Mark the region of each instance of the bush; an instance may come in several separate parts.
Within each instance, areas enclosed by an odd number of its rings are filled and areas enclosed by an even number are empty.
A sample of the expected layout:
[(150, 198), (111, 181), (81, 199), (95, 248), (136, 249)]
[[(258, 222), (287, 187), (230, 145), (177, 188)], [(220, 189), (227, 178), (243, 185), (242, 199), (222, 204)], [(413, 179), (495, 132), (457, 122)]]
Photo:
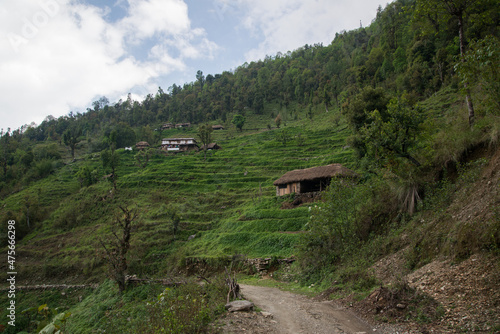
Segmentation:
[(223, 313), (226, 295), (225, 281), (221, 278), (215, 280), (212, 284), (208, 284), (201, 286), (193, 282), (174, 288), (166, 288), (157, 298), (154, 302), (148, 303), (148, 307), (150, 314), (149, 320), (145, 324), (145, 328), (140, 332), (147, 333), (203, 333), (205, 328), (218, 314)]
[(54, 162), (51, 160), (47, 159), (43, 159), (35, 164), (35, 166), (36, 176), (39, 178), (43, 178), (49, 175), (54, 169)]
[(359, 241), (356, 231), (356, 226), (355, 222), (357, 205), (355, 194), (355, 187), (353, 183), (347, 180), (342, 180), (333, 180), (329, 188), (323, 195), (324, 202), (319, 205), (310, 208), (310, 218), (308, 224), (308, 233), (304, 234), (300, 241), (299, 248), (299, 257), (301, 265), (305, 272), (314, 271), (323, 267), (328, 267), (337, 262), (343, 253), (347, 252), (357, 245)]

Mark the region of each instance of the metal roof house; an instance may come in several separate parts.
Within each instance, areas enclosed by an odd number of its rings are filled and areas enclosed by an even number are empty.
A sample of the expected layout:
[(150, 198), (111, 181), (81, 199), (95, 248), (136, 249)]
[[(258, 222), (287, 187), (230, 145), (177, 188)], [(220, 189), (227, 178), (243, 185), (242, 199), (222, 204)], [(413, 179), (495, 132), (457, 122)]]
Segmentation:
[(167, 138), (162, 140), (162, 150), (169, 152), (183, 152), (191, 150), (198, 150), (198, 146), (195, 139), (193, 138)]
[(331, 164), (325, 166), (315, 167), (304, 169), (299, 169), (287, 172), (273, 183), (276, 187), (276, 196), (282, 196), (294, 193), (299, 194), (322, 191), (326, 189), (330, 183), (333, 177), (357, 177), (357, 174), (353, 171), (339, 164)]

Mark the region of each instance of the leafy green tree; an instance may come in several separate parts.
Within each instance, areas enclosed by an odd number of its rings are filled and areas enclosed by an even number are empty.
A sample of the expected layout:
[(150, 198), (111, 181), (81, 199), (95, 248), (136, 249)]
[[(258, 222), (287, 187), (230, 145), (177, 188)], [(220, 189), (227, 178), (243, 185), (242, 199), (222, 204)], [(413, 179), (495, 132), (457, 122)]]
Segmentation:
[(101, 156), (103, 167), (107, 170), (112, 172), (110, 176), (112, 179), (114, 191), (115, 190), (117, 189), (117, 170), (120, 164), (120, 158), (119, 154), (115, 151), (111, 149), (106, 150), (102, 151)]
[(146, 167), (149, 162), (150, 159), (152, 154), (152, 149), (150, 148), (146, 148), (139, 150), (135, 156), (136, 161), (138, 166), (143, 169)]
[(206, 162), (206, 154), (208, 146), (211, 143), (212, 139), (212, 135), (213, 129), (211, 125), (207, 124), (199, 126), (198, 131), (198, 135), (203, 146), (204, 150), (204, 159)]
[(79, 169), (79, 170), (76, 175), (81, 187), (87, 187), (91, 185), (96, 182), (97, 177), (96, 179), (95, 171), (91, 171), (89, 167), (88, 166), (84, 166)]
[(111, 141), (116, 143), (116, 148), (121, 148), (129, 146), (133, 146), (136, 142), (136, 136), (135, 132), (128, 124), (124, 123), (120, 123), (116, 128), (114, 131), (116, 132), (116, 136), (114, 138), (114, 142), (112, 139)]
[(350, 100), (346, 107), (346, 118), (351, 128), (356, 132), (365, 125), (367, 121), (368, 113), (372, 111), (377, 110), (383, 114), (387, 108), (387, 103), (389, 102), (389, 98), (383, 88), (373, 88), (368, 86), (361, 90), (362, 91)]
[(287, 129), (288, 128), (284, 128), (282, 129), (277, 131), (276, 134), (276, 139), (284, 145), (282, 146), (286, 146), (292, 139), (291, 135), (290, 134)]
[(464, 55), (464, 61), (457, 64), (455, 67), (463, 84), (470, 82), (480, 83), (488, 95), (488, 102), (490, 109), (494, 113), (498, 114), (500, 110), (500, 42), (498, 37), (488, 36), (486, 38), (470, 44), (469, 49)]
[(232, 123), (240, 130), (238, 131), (242, 131), (242, 129), (245, 123), (246, 119), (244, 116), (237, 114), (233, 116)]
[(354, 182), (346, 179), (333, 179), (327, 191), (322, 195), (323, 201), (321, 204), (310, 207), (310, 218), (306, 226), (307, 233), (303, 234), (298, 245), (300, 255), (298, 257), (303, 273), (306, 277), (324, 268), (329, 267), (337, 262), (343, 253), (350, 251), (358, 244), (359, 239), (356, 233), (356, 212), (359, 200), (356, 195), (356, 190)]
[[(437, 28), (440, 21), (446, 23), (454, 19), (457, 23), (457, 27), (459, 40), (460, 58), (460, 62), (466, 62), (465, 52), (466, 52), (467, 39), (464, 28), (466, 21), (472, 18), (481, 19), (481, 14), (492, 2), (489, 0), (428, 0), (424, 1), (418, 1), (416, 13), (428, 18), (435, 18), (433, 23)], [(466, 102), (469, 115), (469, 123), (471, 126), (474, 124), (475, 114), (470, 91), (469, 84), (466, 80), (463, 84), (466, 97)]]
[(402, 98), (399, 99), (392, 99), (388, 104), (386, 113), (382, 113), (376, 109), (368, 114), (369, 120), (360, 130), (361, 138), (366, 146), (368, 154), (372, 157), (387, 160), (398, 158), (405, 158), (418, 168), (422, 164), (413, 156), (412, 150), (416, 147), (421, 124), (425, 120), (421, 109), (417, 106), (411, 107), (406, 99)]
[(168, 216), (172, 224), (173, 238), (176, 239), (176, 235), (179, 229), (180, 225), (181, 218), (176, 209), (170, 209)]
[(80, 127), (76, 126), (72, 126), (72, 127), (66, 130), (63, 135), (63, 141), (65, 145), (70, 147), (72, 159), (74, 160), (75, 156), (75, 151), (76, 145), (80, 142), (82, 134), (82, 130)]

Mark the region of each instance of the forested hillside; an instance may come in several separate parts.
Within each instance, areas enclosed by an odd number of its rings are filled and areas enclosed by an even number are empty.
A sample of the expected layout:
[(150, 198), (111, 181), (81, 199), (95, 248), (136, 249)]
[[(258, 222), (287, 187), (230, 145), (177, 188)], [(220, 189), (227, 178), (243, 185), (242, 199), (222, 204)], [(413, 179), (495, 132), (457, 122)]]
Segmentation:
[[(105, 96), (92, 103), (93, 109), (56, 118), (49, 116), (38, 126), (2, 130), (0, 141), (0, 228), (6, 232), (9, 219), (16, 221), (18, 279), (26, 284), (55, 283), (103, 283), (109, 262), (106, 245), (125, 215), (137, 215), (131, 233), (127, 274), (160, 278), (196, 271), (196, 265), (222, 269), (229, 259), (265, 257), (276, 259), (294, 256), (296, 262), (290, 272), (277, 272), (277, 276), (306, 287), (316, 283), (326, 289), (334, 282), (364, 298), (379, 282), (368, 269), (382, 258), (404, 250), (405, 270), (415, 270), (443, 255), (457, 262), (481, 251), (497, 257), (500, 243), (498, 178), (496, 160), (500, 134), (500, 2), (493, 0), (460, 0), (432, 1), (398, 0), (378, 9), (377, 18), (367, 27), (336, 33), (329, 45), (311, 44), (292, 51), (279, 53), (219, 74), (196, 73), (195, 81), (148, 94), (143, 101), (109, 101)], [(352, 184), (334, 182), (319, 202), (298, 206), (292, 197), (276, 198), (273, 181), (289, 170), (325, 165), (338, 162), (356, 171), (360, 178)], [(132, 314), (149, 315), (143, 302), (160, 290), (141, 288), (131, 294), (126, 306), (115, 306), (110, 317), (88, 324), (84, 315), (93, 305), (78, 310), (79, 301), (53, 300), (67, 308), (76, 307), (72, 332), (91, 333), (98, 329), (124, 331), (117, 323)], [(169, 153), (159, 150), (162, 138), (191, 137), (202, 143), (218, 142), (220, 151)], [(97, 295), (87, 291), (94, 304), (110, 302), (104, 295), (115, 290), (107, 282)], [(42, 297), (26, 296), (26, 309), (43, 303)], [(481, 196), (485, 199), (479, 209), (466, 211), (459, 203), (478, 203)], [(495, 308), (486, 325), (494, 330), (500, 327)], [(131, 323), (133, 330), (156, 332), (138, 320)], [(191, 123), (186, 129), (165, 129), (167, 123)], [(6, 255), (8, 235), (0, 232), (0, 244)], [(139, 141), (149, 142), (150, 148), (139, 152), (134, 146)], [(167, 319), (154, 312), (152, 324), (157, 325)], [(33, 322), (25, 315), (24, 328), (33, 331)], [(486, 183), (488, 191), (479, 196), (476, 189)], [(224, 125), (224, 130), (212, 130), (212, 125)], [(428, 322), (438, 321), (427, 313)]]

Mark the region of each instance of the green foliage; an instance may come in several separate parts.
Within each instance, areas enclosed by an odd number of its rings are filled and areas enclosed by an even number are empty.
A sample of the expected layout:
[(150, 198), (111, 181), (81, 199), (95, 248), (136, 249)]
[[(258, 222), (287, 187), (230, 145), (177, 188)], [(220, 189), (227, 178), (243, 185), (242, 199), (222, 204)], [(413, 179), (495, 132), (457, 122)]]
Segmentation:
[(163, 288), (154, 284), (142, 285), (127, 289), (122, 295), (118, 294), (118, 290), (114, 282), (107, 280), (102, 283), (92, 293), (87, 295), (82, 301), (70, 309), (71, 316), (66, 322), (64, 333), (85, 334), (105, 332), (108, 333), (142, 333), (141, 329), (148, 317), (148, 311), (145, 305), (148, 299), (158, 294)]
[(71, 151), (71, 156), (73, 160), (75, 156), (75, 151), (76, 145), (80, 142), (82, 134), (82, 129), (78, 126), (76, 124), (64, 132), (63, 137), (64, 144), (70, 147)]
[[(366, 269), (377, 259), (409, 245), (408, 264), (416, 268), (440, 252), (464, 257), (474, 251), (499, 248), (498, 224), (493, 220), (477, 225), (452, 227), (445, 208), (456, 200), (455, 193), (461, 186), (446, 178), (438, 183), (439, 173), (463, 160), (467, 153), (481, 144), (496, 145), (500, 139), (500, 126), (494, 108), (495, 84), (496, 40), (479, 41), (485, 34), (498, 35), (494, 2), (474, 7), (471, 16), (466, 16), (465, 33), (473, 41), (466, 56), (481, 60), (477, 63), (467, 62), (473, 93), (480, 116), (472, 130), (467, 126), (462, 99), (457, 99), (458, 78), (452, 69), (460, 50), (456, 20), (441, 19), (436, 11), (428, 11), (423, 20), (414, 7), (425, 2), (398, 0), (379, 10), (375, 21), (368, 27), (337, 34), (330, 45), (307, 45), (296, 50), (243, 65), (232, 71), (205, 77), (199, 72), (196, 82), (161, 90), (140, 102), (130, 99), (111, 104), (100, 102), (84, 114), (49, 118), (37, 127), (0, 134), (0, 167), (1, 225), (13, 217), (18, 223), (19, 249), (30, 256), (30, 266), (24, 266), (23, 277), (54, 277), (82, 273), (81, 279), (102, 281), (104, 262), (96, 250), (95, 234), (108, 234), (113, 207), (132, 198), (144, 211), (144, 221), (135, 228), (128, 259), (131, 273), (153, 277), (169, 274), (186, 265), (185, 259), (200, 258), (215, 264), (235, 253), (255, 257), (298, 255), (303, 275), (301, 281), (322, 281), (325, 285), (334, 280), (362, 295), (376, 283)], [(146, 296), (159, 294), (156, 288), (140, 287), (127, 289), (120, 298), (115, 287), (108, 281), (73, 311), (67, 325), (69, 333), (114, 332), (147, 332), (144, 321), (152, 310), (145, 303)], [(291, 209), (293, 199), (276, 199), (272, 182), (287, 171), (339, 162), (362, 173), (361, 185), (328, 192), (311, 212), (304, 206)], [(156, 154), (135, 156), (116, 148), (134, 145), (135, 139), (159, 141), (163, 136), (197, 136), (196, 127), (151, 132), (166, 122), (224, 123), (226, 130), (211, 135), (224, 149), (210, 152), (206, 157), (194, 152), (171, 155)], [(179, 291), (164, 296), (176, 306), (175, 312), (160, 302), (153, 309), (159, 327), (167, 318), (185, 328), (202, 328), (192, 324), (180, 324), (177, 315), (208, 322), (206, 307), (195, 295), (201, 292), (192, 287), (191, 300), (177, 300)], [(64, 133), (78, 127), (83, 130), (76, 148), (80, 158), (67, 166), (58, 161), (72, 156), (64, 146)], [(429, 210), (440, 217), (437, 223), (427, 225), (406, 215), (417, 207), (416, 219)], [(111, 173), (120, 176), (120, 192), (111, 192), (99, 176)], [(281, 119), (279, 131), (268, 131), (277, 114)], [(171, 218), (171, 209), (182, 212), (182, 219)], [(183, 303), (201, 311), (195, 315)], [(353, 150), (365, 159), (358, 161), (353, 155)], [(402, 94), (407, 99), (389, 100)], [(233, 116), (235, 110), (245, 114)], [(0, 234), (2, 245), (7, 240)], [(350, 147), (345, 143), (351, 135)]]
[(286, 128), (284, 128), (280, 130), (276, 130), (275, 134), (276, 136), (276, 140), (280, 142), (281, 142), (282, 145), (285, 146), (292, 140), (292, 136), (290, 135), (290, 131)]
[[(16, 332), (24, 330), (28, 332), (47, 334), (51, 334), (62, 333), (58, 331), (63, 329), (67, 319), (71, 316), (71, 312), (59, 312), (58, 308), (50, 308), (47, 304), (43, 304), (36, 307), (31, 307), (23, 310), (19, 313), (15, 323), (17, 328)], [(7, 333), (11, 332), (7, 328)]]
[(310, 217), (307, 227), (307, 232), (301, 238), (299, 246), (299, 259), (306, 274), (312, 272), (329, 267), (337, 263), (342, 254), (350, 252), (358, 243), (359, 239), (356, 233), (356, 214), (359, 203), (355, 195), (356, 190), (353, 182), (343, 179), (333, 180), (329, 188), (322, 197), (323, 201), (319, 206), (310, 207)]
[(167, 214), (168, 217), (172, 225), (173, 236), (175, 240), (175, 238), (180, 226), (181, 218), (176, 209), (172, 208), (170, 208)]
[(498, 38), (490, 35), (483, 39), (469, 44), (469, 50), (464, 54), (463, 61), (459, 62), (454, 66), (460, 78), (462, 84), (469, 83), (467, 84), (480, 85), (484, 90), (487, 97), (486, 101), (488, 105), (487, 112), (498, 116), (500, 109), (500, 42)]
[(81, 166), (76, 175), (77, 178), (80, 183), (81, 187), (87, 187), (97, 182), (97, 172), (95, 169), (91, 171), (91, 168), (88, 166)]
[(175, 288), (167, 288), (153, 301), (148, 303), (149, 319), (145, 323), (140, 333), (203, 333), (210, 322), (218, 315), (224, 311), (225, 298), (227, 293), (224, 280), (220, 278), (216, 278), (213, 283), (207, 284), (201, 286), (195, 283), (190, 283), (179, 286)]
[(232, 122), (241, 132), (246, 120), (246, 119), (244, 116), (237, 114), (233, 116)]
[(42, 178), (46, 177), (54, 170), (55, 166), (55, 164), (53, 160), (49, 160), (45, 159), (35, 163), (34, 169), (36, 178)]
[(145, 148), (138, 151), (135, 156), (136, 162), (137, 163), (139, 167), (144, 168), (148, 165), (150, 159), (153, 153), (151, 148)]
[(134, 130), (128, 124), (124, 123), (120, 123), (110, 134), (110, 142), (116, 145), (115, 148), (122, 148), (132, 146), (136, 143), (136, 135)]
[(207, 124), (203, 125), (200, 125), (198, 129), (198, 135), (202, 144), (204, 148), (205, 159), (206, 161), (206, 153), (208, 146), (212, 141), (212, 135), (213, 129), (211, 125)]
[(361, 137), (367, 149), (369, 155), (373, 157), (379, 157), (383, 159), (387, 162), (400, 158), (406, 159), (417, 167), (421, 165), (414, 157), (411, 152), (417, 144), (420, 127), (424, 119), (423, 111), (417, 106), (411, 107), (406, 99), (403, 98), (399, 99), (392, 99), (387, 106), (387, 110), (384, 114), (377, 110), (370, 112), (368, 118), (369, 119), (360, 131)]
[(107, 170), (111, 172), (111, 181), (112, 179), (114, 189), (116, 190), (117, 184), (117, 170), (120, 165), (120, 155), (115, 150), (109, 149), (108, 150), (102, 151), (101, 154), (102, 166)]
[(207, 145), (212, 142), (212, 135), (213, 129), (211, 125), (210, 124), (206, 124), (204, 125), (200, 125), (198, 128), (198, 135), (202, 144), (206, 146)]
[(62, 332), (61, 330), (69, 317), (71, 316), (71, 312), (63, 312), (65, 313), (61, 313), (54, 316), (50, 323), (49, 323), (38, 332), (38, 334), (61, 334)]

